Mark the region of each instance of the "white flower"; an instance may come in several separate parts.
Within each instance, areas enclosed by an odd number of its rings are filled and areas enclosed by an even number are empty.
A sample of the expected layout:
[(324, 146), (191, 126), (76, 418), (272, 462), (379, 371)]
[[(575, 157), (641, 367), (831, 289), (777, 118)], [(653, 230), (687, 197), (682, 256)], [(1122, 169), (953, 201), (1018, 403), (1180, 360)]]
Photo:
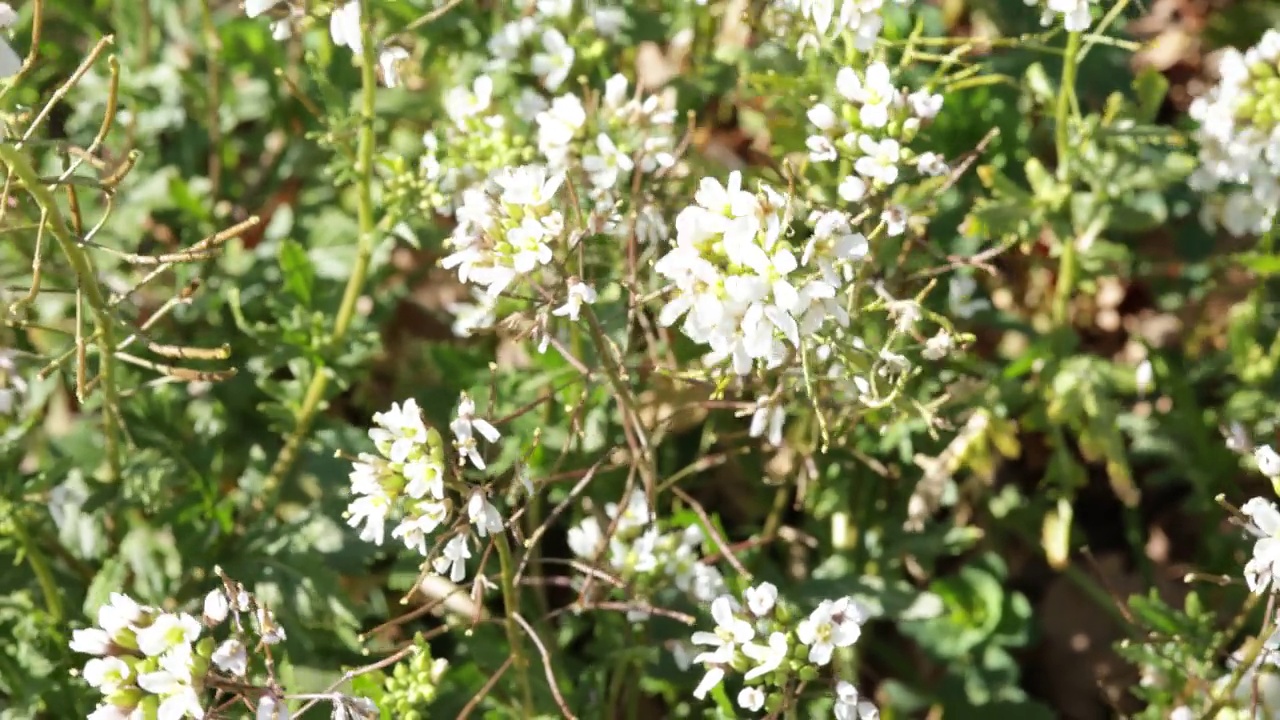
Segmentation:
[(98, 657), (90, 659), (85, 665), (81, 674), (89, 685), (99, 690), (105, 695), (110, 695), (114, 693), (131, 679), (132, 671), (131, 666), (119, 657)]
[(564, 82), (573, 65), (575, 54), (573, 49), (558, 30), (548, 29), (541, 37), (542, 51), (535, 54), (531, 62), (532, 71), (538, 76), (546, 89), (554, 91)]
[(411, 56), (407, 49), (397, 46), (392, 46), (381, 49), (378, 60), (385, 86), (389, 88), (399, 87), (400, 79), (397, 65)]
[(749, 658), (756, 661), (757, 665), (745, 674), (744, 679), (748, 681), (768, 674), (777, 669), (786, 658), (789, 649), (787, 635), (781, 632), (772, 632), (769, 637), (767, 646), (754, 643), (746, 643), (742, 648), (742, 652)]
[(1144, 359), (1138, 366), (1135, 371), (1135, 385), (1139, 395), (1144, 396), (1151, 387), (1154, 379), (1154, 371), (1151, 363), (1149, 359)]
[(881, 219), (885, 224), (887, 233), (889, 237), (894, 237), (901, 236), (906, 230), (909, 219), (909, 213), (906, 208), (899, 205), (890, 205), (885, 208), (881, 215)]
[(799, 623), (796, 632), (799, 641), (809, 647), (808, 660), (819, 666), (829, 664), (834, 648), (843, 648), (852, 645), (860, 635), (860, 627), (856, 620), (846, 614), (837, 612), (839, 609), (833, 601), (825, 600), (813, 611), (809, 617)]
[(748, 609), (758, 617), (764, 617), (772, 611), (776, 602), (778, 595), (776, 586), (768, 582), (763, 582), (756, 586), (748, 588), (745, 592), (745, 597)]
[(786, 416), (785, 409), (780, 405), (771, 404), (768, 397), (762, 396), (756, 400), (756, 408), (753, 412), (749, 432), (749, 437), (758, 438), (767, 435), (768, 441), (777, 448), (782, 446), (782, 432)]
[(262, 607), (255, 608), (254, 617), (257, 624), (259, 636), (262, 642), (268, 645), (275, 645), (287, 638), (284, 628), (278, 624), (273, 613), (269, 609)]
[(943, 105), (943, 96), (939, 94), (933, 94), (925, 89), (921, 89), (908, 95), (907, 100), (915, 116), (922, 120), (931, 120), (940, 112)]
[(404, 463), (417, 446), (424, 442), (427, 434), (421, 411), (415, 400), (410, 398), (401, 405), (393, 402), (390, 411), (374, 413), (373, 422), (379, 426), (369, 430), (368, 435), (383, 455), (394, 463)]
[(590, 285), (574, 279), (569, 286), (567, 302), (551, 312), (553, 316), (568, 316), (570, 320), (577, 322), (582, 304), (594, 304), (597, 298), (596, 292)]
[(144, 608), (131, 598), (121, 593), (114, 592), (109, 595), (109, 603), (99, 608), (97, 619), (98, 625), (109, 635), (113, 637), (123, 630), (141, 621), (144, 616)]
[(229, 638), (217, 647), (211, 656), (210, 660), (219, 670), (237, 677), (243, 677), (247, 671), (248, 657), (244, 644), (235, 638)]
[[(1087, 30), (1091, 23), (1090, 4), (1096, 0), (1047, 0), (1041, 23), (1047, 25), (1051, 24), (1055, 13), (1063, 16), (1065, 29), (1071, 32), (1077, 32)], [(1036, 0), (1028, 0), (1028, 4), (1034, 4)]]
[(579, 129), (584, 125), (586, 118), (585, 109), (577, 95), (567, 94), (553, 99), (549, 108), (535, 116), (538, 127), (538, 149), (546, 158), (549, 165), (561, 168), (567, 159), (568, 147)]
[(722, 681), (725, 675), (725, 671), (722, 667), (716, 666), (711, 666), (706, 672), (693, 693), (694, 697), (700, 700), (704, 699), (709, 692)]
[(445, 111), (457, 126), (463, 126), (467, 119), (478, 116), (489, 108), (491, 102), (493, 85), (492, 78), (487, 75), (481, 75), (474, 79), (470, 90), (464, 86), (454, 87), (445, 94), (444, 101)]
[(897, 179), (899, 170), (897, 164), (900, 157), (900, 145), (890, 137), (877, 141), (867, 135), (861, 135), (858, 139), (858, 147), (864, 155), (855, 162), (855, 169), (859, 174), (872, 180), (887, 185), (892, 185)]
[(281, 2), (281, 0), (245, 0), (244, 5), (244, 10), (247, 17), (252, 18), (257, 17)]
[(624, 534), (634, 529), (642, 528), (650, 524), (654, 519), (651, 513), (645, 491), (640, 489), (636, 489), (626, 498), (627, 504), (621, 511), (621, 518), (618, 517), (619, 507), (617, 503), (608, 503), (605, 507), (606, 516), (612, 520), (617, 518), (616, 533)]
[(193, 643), (198, 637), (202, 627), (195, 618), (186, 613), (176, 614), (164, 613), (155, 618), (151, 625), (140, 629), (136, 632), (138, 649), (149, 657), (157, 657), (179, 645)]
[(448, 570), (450, 580), (456, 583), (461, 581), (465, 578), (466, 572), (465, 561), (472, 556), (467, 543), (466, 535), (458, 534), (451, 538), (443, 549), (440, 557), (435, 558), (432, 563), (436, 573), (443, 575)]
[(923, 175), (930, 176), (940, 176), (949, 172), (949, 168), (942, 156), (932, 152), (926, 152), (921, 154), (917, 157), (916, 164), (917, 171)]
[(897, 94), (892, 82), (890, 71), (884, 63), (874, 62), (867, 66), (864, 78), (860, 78), (852, 68), (844, 67), (837, 73), (836, 84), (838, 92), (848, 100), (860, 105), (859, 118), (863, 127), (878, 128), (885, 127), (889, 120), (889, 114), (893, 101)]
[(207, 625), (216, 626), (225, 620), (229, 611), (229, 602), (222, 588), (215, 588), (206, 595), (203, 605), (203, 617)]
[[(272, 695), (264, 695), (259, 699), (255, 716), (255, 720), (289, 720), (291, 715), (287, 705), (284, 701), (278, 700)], [(335, 718), (338, 714), (335, 712)]]
[(459, 452), (460, 459), (469, 460), (477, 469), (484, 470), (486, 466), (477, 449), (473, 432), (477, 432), (491, 443), (497, 442), (501, 436), (498, 430), (486, 420), (475, 417), (475, 404), (464, 392), (461, 397), (456, 418), (451, 422), (450, 427), (456, 438), (455, 443)]
[(1280, 521), (1280, 513), (1274, 503), (1259, 497), (1255, 497), (1246, 502), (1241, 508), (1241, 512), (1251, 521), (1247, 528), (1256, 538), (1251, 558), (1244, 567), (1244, 575), (1249, 589), (1256, 593), (1263, 593), (1270, 587), (1280, 585)]
[(1263, 445), (1254, 449), (1254, 457), (1260, 472), (1269, 478), (1275, 479), (1280, 478), (1280, 455), (1270, 445)]
[(925, 348), (922, 352), (922, 356), (930, 360), (938, 360), (947, 355), (954, 347), (954, 339), (949, 333), (944, 330), (939, 330), (935, 335), (926, 341)]
[(427, 554), (426, 537), (433, 532), (448, 518), (449, 506), (443, 503), (435, 502), (420, 502), (416, 504), (414, 514), (403, 519), (391, 533), (393, 539), (400, 538), (407, 548), (414, 550), (425, 556)]
[(973, 295), (977, 288), (977, 282), (969, 275), (952, 275), (948, 288), (948, 304), (950, 315), (964, 319), (972, 318), (977, 312), (990, 308), (990, 304), (986, 299), (980, 298), (974, 299)]
[(861, 200), (865, 197), (867, 190), (867, 186), (865, 181), (855, 175), (848, 175), (840, 184), (838, 188), (838, 193), (841, 198), (848, 202), (856, 202)]
[(500, 533), (503, 528), (503, 520), (498, 510), (484, 495), (482, 491), (478, 489), (472, 493), (467, 505), (468, 518), (472, 526), (480, 537), (485, 537), (491, 533)]
[(572, 12), (574, 0), (537, 0), (536, 8), (539, 15), (550, 18), (567, 18)]
[(287, 18), (274, 21), (270, 24), (271, 33), (274, 40), (281, 42), (292, 37), (293, 32), (291, 20)]
[(73, 651), (86, 654), (99, 656), (107, 654), (112, 646), (111, 637), (103, 630), (99, 628), (75, 629), (69, 646)]
[(567, 537), (568, 545), (577, 557), (588, 559), (593, 558), (598, 551), (603, 538), (599, 525), (594, 517), (588, 516), (579, 523), (569, 529)]
[(589, 173), (593, 185), (600, 189), (609, 189), (614, 187), (618, 180), (620, 172), (628, 172), (633, 169), (634, 164), (630, 156), (620, 151), (609, 136), (605, 133), (600, 133), (597, 137), (596, 145), (599, 155), (589, 155), (583, 158), (582, 164), (584, 169)]
[(714, 647), (713, 651), (704, 651), (694, 661), (727, 662), (731, 660), (738, 646), (749, 641), (755, 637), (755, 631), (750, 623), (735, 616), (731, 596), (723, 595), (714, 600), (711, 605), (711, 614), (717, 625), (714, 632), (701, 631), (693, 633), (691, 640), (694, 644)]
[(364, 524), (359, 536), (361, 540), (381, 545), (384, 538), (387, 516), (391, 508), (391, 498), (383, 492), (378, 492), (357, 497), (349, 504), (346, 512), (348, 516), (347, 522), (350, 527), (357, 528)]
[(353, 53), (360, 54), (363, 50), (360, 23), (360, 0), (349, 0), (334, 10), (330, 16), (330, 32), (333, 43), (340, 47), (345, 46), (350, 48)]
[(823, 131), (829, 131), (837, 125), (839, 119), (831, 107), (823, 103), (818, 103), (809, 110), (807, 114), (809, 121)]
[(737, 702), (741, 708), (754, 712), (759, 711), (764, 705), (766, 698), (764, 692), (756, 687), (744, 687), (739, 693), (737, 697)]
[(809, 158), (814, 162), (828, 162), (835, 161), (838, 157), (837, 149), (828, 137), (821, 135), (812, 135), (807, 138), (806, 145), (809, 151)]
[(597, 7), (591, 11), (592, 22), (598, 35), (607, 39), (617, 36), (629, 22), (629, 18), (625, 9), (616, 7)]
[(405, 464), (402, 471), (407, 483), (405, 487), (405, 494), (414, 499), (422, 499), (428, 495), (440, 501), (444, 498), (444, 469), (428, 456), (423, 456)]
[(861, 699), (857, 690), (852, 684), (846, 681), (838, 681), (836, 689), (836, 703), (833, 709), (836, 720), (877, 720), (879, 716), (878, 711), (872, 703)]

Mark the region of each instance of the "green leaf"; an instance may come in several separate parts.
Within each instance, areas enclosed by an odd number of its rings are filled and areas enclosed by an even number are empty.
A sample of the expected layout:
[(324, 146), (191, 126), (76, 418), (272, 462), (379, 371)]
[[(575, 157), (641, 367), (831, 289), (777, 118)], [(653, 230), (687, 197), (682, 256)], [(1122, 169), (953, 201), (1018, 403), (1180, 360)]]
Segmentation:
[(290, 239), (283, 242), (280, 249), (279, 260), (283, 276), (285, 287), (304, 304), (309, 307), (312, 301), (315, 278), (315, 269), (307, 255), (306, 250), (297, 242)]
[(126, 565), (118, 558), (113, 557), (107, 560), (89, 585), (83, 606), (85, 616), (90, 618), (95, 617), (99, 608), (107, 604), (111, 593), (120, 591), (124, 589), (128, 571)]

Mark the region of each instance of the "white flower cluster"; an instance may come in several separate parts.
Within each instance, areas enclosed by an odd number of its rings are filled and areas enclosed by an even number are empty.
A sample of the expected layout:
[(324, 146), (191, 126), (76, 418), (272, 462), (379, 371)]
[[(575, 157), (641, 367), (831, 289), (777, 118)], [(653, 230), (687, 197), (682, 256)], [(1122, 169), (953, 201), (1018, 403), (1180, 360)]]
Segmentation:
[(531, 3), (526, 0), (512, 0), (510, 8), (519, 13), (519, 18), (503, 25), (487, 42), (490, 55), (489, 70), (496, 72), (531, 71), (547, 91), (556, 91), (568, 78), (577, 57), (567, 34), (573, 36), (575, 29), (594, 38), (613, 39), (630, 23), (626, 9), (615, 7), (593, 8), (574, 25), (574, 0), (541, 0)]
[[(361, 540), (382, 545), (389, 518), (394, 515), (399, 520), (390, 535), (425, 557), (428, 553), (427, 538), (449, 520), (455, 502), (448, 492), (452, 485), (446, 483), (447, 470), (442, 439), (436, 429), (425, 426), (420, 408), (412, 398), (402, 405), (394, 403), (389, 411), (375, 414), (374, 421), (377, 426), (368, 432), (380, 455), (362, 453), (353, 465), (350, 477), (353, 498), (346, 511), (349, 526), (360, 529)], [(500, 440), (500, 432), (484, 419), (476, 417), (474, 402), (464, 393), (451, 428), (459, 461), (484, 470), (485, 464), (479, 452), (477, 435), (492, 443)], [(482, 488), (462, 488), (469, 529), (482, 538), (502, 531), (505, 522)], [(435, 571), (459, 583), (465, 576), (467, 559), (471, 557), (468, 531), (452, 535), (432, 564)]]
[[(884, 26), (883, 10), (887, 0), (778, 0), (775, 6), (785, 11), (796, 13), (812, 22), (819, 36), (837, 35), (847, 31), (852, 35), (856, 49), (866, 52), (873, 48)], [(810, 36), (802, 40), (803, 44), (818, 44), (818, 38)], [(891, 0), (898, 5), (909, 5), (912, 0)]]
[(82, 669), (81, 676), (104, 695), (103, 703), (89, 715), (89, 720), (179, 720), (186, 717), (203, 718), (205, 713), (200, 697), (212, 668), (232, 679), (245, 679), (248, 668), (248, 652), (245, 640), (234, 636), (215, 646), (213, 637), (200, 637), (205, 626), (213, 628), (226, 619), (229, 611), (254, 613), (257, 636), (262, 643), (276, 644), (286, 636), (269, 611), (257, 605), (248, 593), (241, 591), (231, 599), (219, 588), (205, 598), (203, 623), (185, 612), (171, 613), (137, 603), (127, 595), (112, 592), (109, 603), (99, 608), (96, 627), (74, 631), (70, 646), (73, 651), (95, 656)]
[[(675, 148), (674, 122), (676, 117), (674, 93), (651, 94), (641, 99), (628, 92), (628, 80), (624, 75), (616, 74), (607, 81), (594, 116), (598, 132), (582, 159), (582, 166), (595, 190), (602, 192), (613, 190), (635, 168), (646, 174), (675, 165), (676, 160), (672, 153)], [(548, 162), (555, 162), (549, 154)]]
[(1078, 32), (1087, 30), (1092, 23), (1091, 8), (1098, 0), (1025, 0), (1026, 4), (1033, 7), (1042, 6), (1041, 24), (1045, 26), (1052, 25), (1060, 15), (1063, 19), (1065, 29), (1070, 32)]
[(1231, 235), (1242, 236), (1266, 232), (1273, 226), (1280, 203), (1280, 31), (1270, 29), (1257, 45), (1243, 53), (1231, 48), (1224, 51), (1219, 68), (1220, 80), (1209, 92), (1193, 101), (1188, 113), (1200, 124), (1195, 134), (1199, 147), (1199, 166), (1189, 179), (1192, 188), (1205, 192), (1222, 191), (1222, 196), (1206, 202), (1202, 219), (1210, 228), (1220, 223)]
[[(777, 587), (765, 581), (744, 592), (745, 608), (730, 594), (721, 595), (711, 602), (711, 614), (717, 625), (713, 632), (699, 631), (692, 634), (691, 643), (707, 648), (693, 658), (693, 662), (702, 664), (706, 671), (694, 692), (695, 698), (702, 699), (727, 676), (729, 670), (747, 668), (743, 676), (745, 685), (736, 697), (739, 706), (754, 713), (768, 706), (769, 713), (780, 710), (781, 695), (770, 705), (769, 689), (784, 689), (803, 670), (828, 666), (836, 649), (850, 647), (860, 638), (862, 624), (868, 619), (866, 611), (853, 599), (825, 600), (805, 619), (793, 625), (788, 619), (792, 614), (779, 603)], [(837, 686), (835, 717), (844, 720), (870, 720), (879, 716), (872, 703), (861, 698), (852, 683), (841, 681)]]
[[(843, 67), (836, 75), (837, 108), (821, 102), (809, 109), (807, 117), (818, 131), (806, 140), (811, 161), (818, 163), (833, 162), (841, 158), (852, 160), (854, 172), (841, 181), (837, 192), (842, 199), (851, 203), (862, 201), (870, 190), (884, 191), (897, 182), (903, 165), (912, 165), (920, 175), (935, 176), (946, 174), (950, 169), (941, 157), (931, 152), (915, 153), (903, 146), (914, 138), (922, 124), (931, 120), (941, 111), (943, 97), (925, 88), (912, 92), (896, 87), (889, 69), (883, 62), (871, 62), (861, 72), (851, 67)], [(902, 208), (889, 207), (881, 216), (889, 235), (898, 235), (905, 231), (906, 215)]]
[(867, 254), (866, 238), (852, 230), (847, 217), (840, 214), (822, 216), (811, 240), (798, 256), (785, 233), (788, 223), (788, 199), (762, 183), (758, 195), (742, 189), (742, 175), (734, 170), (725, 186), (712, 177), (702, 179), (693, 204), (681, 211), (676, 220), (677, 235), (674, 248), (656, 262), (655, 271), (675, 284), (675, 290), (660, 313), (659, 324), (669, 326), (684, 317), (681, 330), (694, 341), (711, 345), (706, 363), (714, 366), (728, 360), (734, 372), (745, 376), (760, 362), (768, 368), (780, 367), (788, 356), (788, 346), (799, 349), (802, 335), (812, 334), (832, 319), (846, 324), (849, 316), (835, 299), (847, 276), (841, 269)]
[(445, 269), (457, 268), (460, 281), (484, 287), (487, 298), (494, 299), (517, 280), (550, 263), (554, 257), (552, 246), (561, 236), (565, 228), (563, 215), (551, 203), (564, 180), (563, 173), (550, 174), (543, 166), (530, 165), (500, 170), (485, 187), (474, 187), (463, 191), (463, 204), (457, 211), (458, 224), (449, 240), (454, 251), (440, 262)]
[[(704, 539), (701, 529), (696, 525), (670, 532), (661, 532), (651, 512), (644, 491), (637, 489), (630, 494), (624, 507), (612, 502), (605, 506), (605, 513), (611, 522), (602, 527), (595, 517), (589, 516), (568, 531), (568, 544), (577, 557), (590, 562), (605, 551), (605, 533), (612, 524), (615, 530), (607, 539), (607, 567), (632, 586), (637, 594), (642, 597), (661, 589), (666, 582), (704, 604), (725, 590), (723, 576), (713, 565), (702, 562)], [(647, 616), (641, 611), (632, 611), (628, 616), (633, 620), (642, 620)]]

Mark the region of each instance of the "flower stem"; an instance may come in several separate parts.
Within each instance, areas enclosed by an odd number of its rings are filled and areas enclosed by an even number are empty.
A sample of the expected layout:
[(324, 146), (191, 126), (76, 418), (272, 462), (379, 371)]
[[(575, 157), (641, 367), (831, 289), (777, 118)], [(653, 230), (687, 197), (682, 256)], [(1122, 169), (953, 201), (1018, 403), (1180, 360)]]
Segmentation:
[[(1068, 123), (1075, 89), (1078, 56), (1081, 48), (1081, 33), (1072, 31), (1068, 37), (1060, 86), (1055, 111), (1055, 139), (1057, 154), (1057, 173), (1060, 181), (1070, 182), (1072, 148), (1068, 130)], [(1066, 238), (1062, 243), (1057, 281), (1052, 309), (1052, 319), (1055, 326), (1060, 327), (1067, 323), (1071, 295), (1074, 288), (1076, 264), (1076, 238)]]
[[(368, 274), (375, 241), (375, 227), (373, 197), (375, 132), (374, 127), (377, 80), (377, 47), (373, 33), (373, 19), (368, 0), (361, 0), (361, 37), (362, 41), (360, 122), (356, 163), (358, 240), (356, 256), (327, 345), (331, 350), (338, 347), (346, 337)], [(332, 372), (324, 367), (317, 367), (296, 417), (296, 424), (272, 466), (264, 483), (263, 498), (271, 497), (291, 469), (306, 438), (324, 397)]]
[(523, 717), (535, 717), (531, 683), (529, 679), (529, 665), (522, 648), (523, 639), (515, 619), (520, 610), (519, 601), (514, 582), (515, 564), (512, 559), (510, 547), (505, 533), (495, 533), (495, 541), (498, 551), (501, 569), (501, 589), (503, 596), (505, 612), (505, 625), (513, 663), (521, 689)]
[(103, 404), (104, 446), (111, 480), (119, 479), (121, 468), (119, 438), (115, 421), (118, 411), (118, 398), (115, 380), (115, 362), (116, 342), (115, 327), (108, 302), (100, 287), (92, 261), (70, 229), (52, 192), (41, 179), (23, 149), (11, 144), (0, 144), (0, 160), (24, 185), (47, 219), (47, 225), (75, 273), (77, 286), (87, 300), (94, 315), (98, 340), (99, 372), (104, 397)]

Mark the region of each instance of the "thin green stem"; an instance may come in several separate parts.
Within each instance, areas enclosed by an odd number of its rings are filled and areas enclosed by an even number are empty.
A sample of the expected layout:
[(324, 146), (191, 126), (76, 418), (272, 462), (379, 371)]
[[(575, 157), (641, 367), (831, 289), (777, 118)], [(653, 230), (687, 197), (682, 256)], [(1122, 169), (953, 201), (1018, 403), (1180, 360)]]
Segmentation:
[(515, 619), (520, 610), (519, 599), (514, 582), (514, 574), (516, 567), (512, 557), (510, 548), (505, 532), (495, 534), (495, 543), (497, 547), (501, 566), (501, 588), (504, 600), (505, 616), (504, 620), (514, 666), (520, 686), (522, 701), (523, 717), (535, 717), (531, 682), (529, 678), (529, 664), (522, 647), (523, 637)]
[(624, 376), (625, 371), (613, 354), (613, 346), (605, 335), (598, 318), (590, 306), (584, 306), (583, 310), (588, 323), (590, 334), (615, 396), (619, 402), (624, 429), (628, 427), (627, 438), (646, 489), (646, 494), (651, 505), (655, 502), (657, 483), (657, 473), (648, 438), (643, 427), (630, 386)]
[[(1070, 183), (1071, 173), (1071, 145), (1069, 133), (1069, 120), (1077, 73), (1077, 61), (1081, 45), (1081, 33), (1073, 32), (1068, 35), (1061, 82), (1055, 110), (1055, 136), (1057, 155), (1057, 173), (1060, 180)], [(1068, 237), (1062, 242), (1057, 281), (1052, 309), (1052, 319), (1055, 327), (1061, 327), (1067, 323), (1071, 295), (1074, 289), (1076, 265), (1076, 243), (1074, 238)]]
[(49, 615), (55, 624), (60, 624), (63, 619), (63, 610), (61, 602), (61, 591), (54, 578), (47, 559), (28, 533), (22, 519), (15, 514), (12, 520), (11, 527), (31, 567), (43, 594)]
[[(330, 350), (339, 347), (345, 338), (355, 314), (357, 303), (365, 285), (376, 238), (373, 200), (375, 132), (374, 125), (377, 84), (377, 47), (373, 33), (373, 19), (368, 0), (361, 0), (361, 35), (362, 39), (360, 124), (356, 159), (358, 240), (356, 256), (328, 342)], [(270, 497), (289, 473), (310, 430), (324, 397), (332, 372), (320, 366), (311, 379), (296, 417), (296, 424), (272, 466), (264, 483), (264, 497)]]
[(116, 339), (110, 308), (100, 286), (91, 259), (71, 232), (51, 190), (42, 181), (23, 150), (12, 144), (0, 144), (0, 160), (25, 186), (47, 219), (48, 225), (77, 278), (77, 285), (88, 301), (94, 315), (99, 346), (99, 372), (104, 395), (103, 407), (104, 441), (110, 478), (114, 480), (121, 476), (119, 438), (114, 421), (118, 400), (115, 372)]
[[(1264, 648), (1267, 639), (1274, 628), (1274, 623), (1267, 621), (1263, 626), (1259, 635), (1247, 644), (1246, 651), (1225, 684), (1221, 686), (1207, 710), (1199, 715), (1199, 720), (1211, 720), (1217, 717), (1219, 713), (1234, 696), (1246, 673), (1252, 670), (1258, 672), (1258, 660)], [(1272, 615), (1267, 613), (1268, 618)]]

